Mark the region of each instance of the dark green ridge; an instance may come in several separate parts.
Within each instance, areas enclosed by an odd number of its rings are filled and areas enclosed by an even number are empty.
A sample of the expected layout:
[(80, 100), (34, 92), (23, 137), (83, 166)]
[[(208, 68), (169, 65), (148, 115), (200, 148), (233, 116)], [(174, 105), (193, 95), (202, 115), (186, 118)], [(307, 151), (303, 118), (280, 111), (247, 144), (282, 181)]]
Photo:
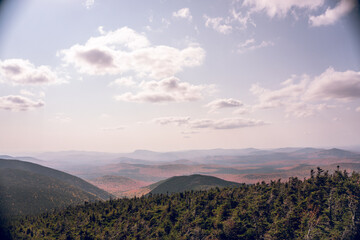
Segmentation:
[(194, 190), (205, 190), (218, 187), (220, 188), (227, 187), (232, 187), (240, 185), (234, 182), (226, 181), (222, 179), (216, 177), (204, 175), (196, 174), (195, 175), (185, 176), (176, 176), (160, 182), (150, 193), (153, 194), (160, 194), (173, 193), (189, 191)]

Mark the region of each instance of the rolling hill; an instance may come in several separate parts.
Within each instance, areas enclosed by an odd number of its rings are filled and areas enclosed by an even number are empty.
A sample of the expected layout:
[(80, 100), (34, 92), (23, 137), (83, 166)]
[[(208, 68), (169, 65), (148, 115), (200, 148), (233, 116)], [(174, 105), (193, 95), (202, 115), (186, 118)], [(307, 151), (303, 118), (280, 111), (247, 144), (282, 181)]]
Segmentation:
[(240, 185), (234, 182), (230, 182), (216, 177), (196, 174), (195, 175), (185, 176), (179, 176), (173, 177), (163, 181), (150, 191), (151, 194), (160, 194), (173, 193), (189, 191), (194, 190), (206, 190), (217, 187), (221, 188), (224, 187), (232, 187)]
[(110, 198), (110, 194), (94, 186), (79, 178), (66, 173), (31, 163), (14, 160), (0, 160), (0, 205), (1, 217), (10, 218), (22, 215), (36, 214), (50, 210), (83, 203), (84, 201), (91, 202), (97, 200), (106, 200)]
[(141, 181), (121, 176), (107, 175), (104, 176), (89, 180), (90, 183), (116, 196), (117, 197), (123, 197), (123, 192), (128, 191), (133, 189), (137, 189), (148, 185), (151, 183), (147, 182)]

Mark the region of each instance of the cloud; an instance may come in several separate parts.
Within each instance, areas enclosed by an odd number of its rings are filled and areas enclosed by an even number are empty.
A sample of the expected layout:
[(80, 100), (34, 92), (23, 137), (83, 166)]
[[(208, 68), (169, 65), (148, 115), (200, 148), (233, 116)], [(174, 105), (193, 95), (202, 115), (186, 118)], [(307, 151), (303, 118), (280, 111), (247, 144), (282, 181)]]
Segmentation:
[(121, 86), (129, 87), (134, 86), (136, 83), (130, 75), (129, 77), (125, 77), (119, 78), (110, 83), (109, 86), (114, 86), (123, 87)]
[(342, 17), (347, 14), (354, 8), (356, 4), (356, 0), (340, 0), (340, 2), (333, 8), (327, 8), (327, 10), (322, 14), (318, 16), (310, 16), (309, 18), (309, 22), (312, 26), (316, 26), (331, 25), (335, 23), (337, 21)]
[(86, 0), (85, 2), (85, 6), (88, 10), (89, 9), (94, 5), (95, 1), (93, 0)]
[(157, 118), (152, 120), (154, 121), (151, 121), (161, 125), (165, 125), (174, 124), (179, 126), (184, 125), (188, 125), (191, 118), (189, 117), (163, 117), (161, 118)]
[(204, 106), (210, 108), (210, 111), (213, 112), (219, 109), (226, 108), (238, 108), (244, 106), (244, 104), (239, 100), (234, 99), (230, 98), (226, 99), (217, 99), (211, 102)]
[(69, 116), (64, 113), (56, 113), (54, 117), (53, 116), (53, 120), (59, 122), (64, 123), (68, 123), (72, 121), (72, 120)]
[[(299, 98), (303, 95), (306, 89), (308, 78), (306, 75), (303, 75), (301, 81), (298, 83), (293, 83), (293, 79), (290, 79), (284, 82), (282, 88), (275, 90), (271, 90), (263, 88), (258, 84), (253, 84), (250, 89), (250, 92), (258, 97), (259, 103), (254, 107), (257, 108), (264, 109), (277, 107), (289, 104), (289, 102), (297, 102)], [(295, 76), (292, 77), (295, 78)]]
[(358, 112), (360, 112), (360, 106), (358, 107), (357, 107), (355, 111)]
[(178, 12), (173, 12), (173, 17), (177, 18), (181, 18), (186, 19), (189, 21), (193, 20), (192, 19), (192, 16), (190, 12), (189, 8), (183, 8), (177, 11)]
[(140, 87), (141, 91), (135, 94), (130, 92), (125, 93), (121, 95), (115, 97), (115, 99), (120, 101), (135, 102), (149, 102), (153, 103), (168, 102), (180, 102), (195, 101), (201, 99), (204, 91), (212, 88), (212, 85), (193, 85), (189, 83), (185, 82), (181, 82), (178, 78), (174, 77), (170, 77), (159, 81), (154, 81), (142, 82), (139, 87)]
[(292, 10), (297, 9), (295, 8), (302, 9), (307, 9), (312, 10), (316, 9), (324, 4), (324, 0), (274, 0), (270, 1), (262, 0), (244, 0), (243, 5), (243, 6), (248, 7), (250, 7), (250, 12), (266, 12), (267, 15), (272, 18), (276, 16), (279, 17), (284, 17)]
[(20, 94), (24, 96), (34, 96), (35, 94), (25, 89), (21, 89), (23, 90), (20, 90)]
[(252, 119), (234, 118), (212, 119), (192, 119), (189, 117), (165, 117), (161, 118), (157, 118), (152, 121), (161, 125), (165, 125), (174, 124), (178, 126), (185, 126), (189, 128), (196, 129), (213, 129), (217, 130), (224, 129), (233, 129), (249, 127), (261, 126), (266, 124), (268, 124), (262, 121)]
[[(314, 115), (315, 113), (329, 107), (331, 107), (326, 104), (311, 103), (306, 101), (304, 96), (305, 96), (310, 78), (306, 75), (299, 76), (301, 77), (293, 76), (281, 84), (284, 86), (276, 90), (271, 90), (263, 88), (258, 84), (253, 84), (250, 90), (252, 93), (258, 97), (258, 103), (253, 106), (253, 110), (260, 109), (269, 109), (283, 107), (287, 117), (293, 116), (296, 117), (306, 117)], [(299, 77), (299, 82), (294, 84), (294, 81)]]
[(66, 81), (58, 77), (56, 73), (52, 71), (50, 67), (42, 65), (37, 67), (35, 66), (27, 60), (19, 59), (9, 59), (2, 61), (0, 59), (0, 82), (4, 82), (9, 83), (15, 85), (33, 85), (54, 84), (58, 84), (66, 82)]
[(36, 101), (34, 101), (26, 97), (14, 95), (8, 95), (10, 96), (6, 96), (0, 97), (0, 109), (12, 111), (28, 111), (34, 109), (39, 108), (44, 106), (44, 102), (40, 100)]
[(102, 131), (107, 132), (111, 132), (116, 131), (123, 130), (126, 128), (123, 126), (119, 126), (115, 127), (109, 127), (101, 128)]
[(239, 44), (238, 47), (237, 52), (241, 54), (242, 53), (244, 53), (248, 51), (252, 51), (257, 49), (266, 47), (275, 45), (274, 44), (274, 43), (270, 41), (263, 41), (259, 44), (257, 44), (255, 43), (255, 39), (251, 38), (253, 39), (249, 39), (244, 42)]
[(294, 76), (282, 83), (282, 87), (275, 90), (266, 89), (257, 84), (253, 84), (249, 91), (258, 98), (258, 103), (252, 106), (253, 110), (260, 109), (266, 109), (283, 107), (287, 116), (304, 117), (310, 116), (325, 109), (337, 107), (334, 105), (330, 105), (328, 101), (348, 101), (360, 99), (360, 72), (350, 71), (338, 72), (330, 67), (318, 76), (311, 78), (306, 75), (298, 76), (300, 77)]
[(294, 116), (295, 117), (299, 118), (304, 117), (308, 117), (314, 115), (314, 114), (327, 108), (331, 108), (332, 107), (325, 104), (309, 104), (305, 102), (291, 102), (287, 104), (285, 104), (285, 109), (286, 117)]
[(309, 99), (318, 99), (329, 100), (333, 99), (342, 100), (349, 100), (360, 99), (360, 72), (350, 71), (350, 70), (343, 72), (337, 72), (332, 68), (330, 67), (323, 73), (312, 81), (307, 91), (306, 96)]
[(231, 33), (233, 28), (232, 27), (230, 24), (230, 21), (221, 17), (211, 18), (206, 15), (204, 15), (205, 22), (205, 26), (209, 28), (211, 28), (218, 32), (223, 34), (227, 34)]
[(256, 25), (252, 20), (250, 17), (250, 13), (248, 12), (244, 17), (241, 11), (239, 11), (237, 12), (233, 7), (230, 11), (231, 17), (231, 22), (236, 22), (240, 24), (240, 29), (245, 29), (247, 28), (247, 24), (250, 23), (254, 26), (256, 26)]
[(126, 26), (115, 31), (109, 31), (98, 37), (92, 37), (83, 45), (77, 44), (65, 50), (61, 50), (58, 54), (66, 64), (73, 65), (79, 72), (92, 75), (107, 75), (122, 74), (131, 72), (135, 72), (138, 76), (145, 77), (149, 77), (155, 79), (161, 79), (173, 76), (177, 73), (181, 71), (186, 67), (193, 67), (201, 65), (205, 57), (205, 50), (196, 44), (191, 44), (187, 47), (183, 49), (179, 49), (172, 47), (162, 45), (156, 46), (152, 46), (144, 34), (138, 33)]

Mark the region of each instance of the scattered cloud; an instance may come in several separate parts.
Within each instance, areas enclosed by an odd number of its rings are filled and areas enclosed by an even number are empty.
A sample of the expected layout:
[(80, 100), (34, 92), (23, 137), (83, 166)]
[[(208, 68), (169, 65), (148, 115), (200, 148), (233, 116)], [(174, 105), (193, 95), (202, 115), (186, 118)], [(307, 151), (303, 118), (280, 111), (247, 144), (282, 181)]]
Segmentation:
[(193, 85), (189, 83), (185, 82), (181, 82), (178, 78), (174, 77), (170, 77), (159, 81), (152, 81), (144, 82), (140, 83), (140, 87), (141, 91), (135, 94), (130, 92), (125, 93), (121, 95), (115, 97), (115, 99), (120, 101), (135, 102), (149, 102), (153, 103), (168, 102), (180, 102), (195, 101), (201, 99), (203, 96), (203, 92), (212, 88), (212, 85)]
[(232, 27), (230, 24), (230, 21), (221, 17), (211, 18), (206, 15), (204, 15), (205, 22), (205, 26), (209, 28), (211, 28), (218, 32), (223, 34), (227, 34), (231, 33), (233, 28)]
[(342, 17), (350, 12), (354, 8), (356, 4), (356, 0), (340, 0), (338, 4), (333, 8), (327, 8), (327, 10), (323, 14), (316, 16), (310, 16), (309, 18), (309, 22), (312, 26), (316, 26), (331, 25), (335, 23), (337, 21)]
[(53, 116), (53, 120), (59, 122), (64, 123), (68, 123), (72, 121), (72, 120), (69, 116), (64, 113), (56, 113), (54, 117)]
[(358, 112), (360, 112), (360, 106), (358, 107), (357, 107), (355, 111)]
[(252, 107), (254, 109), (263, 109), (280, 108), (278, 107), (284, 108), (287, 117), (293, 116), (298, 118), (312, 116), (317, 112), (329, 107), (331, 107), (326, 104), (322, 103), (322, 104), (307, 102), (304, 97), (308, 86), (309, 78), (307, 75), (302, 75), (298, 83), (294, 83), (294, 79), (298, 77), (294, 76), (282, 83), (283, 87), (279, 89), (275, 90), (264, 89), (257, 84), (252, 85), (250, 91), (258, 97), (258, 103)]
[(236, 108), (243, 107), (244, 105), (241, 101), (236, 99), (230, 98), (226, 99), (217, 99), (205, 105), (206, 107), (210, 108), (210, 112), (214, 112), (219, 109), (226, 108)]
[(336, 71), (331, 67), (319, 76), (314, 79), (309, 86), (306, 97), (310, 99), (318, 99), (329, 100), (333, 99), (344, 100), (349, 100), (360, 99), (360, 72), (351, 71), (339, 72)]
[(62, 79), (53, 71), (52, 71), (50, 67), (42, 65), (37, 67), (33, 65), (30, 61), (21, 59), (9, 59), (2, 61), (0, 59), (0, 82), (4, 82), (9, 83), (15, 85), (33, 85), (54, 84), (58, 84), (66, 82), (66, 81)]
[(104, 120), (105, 119), (110, 119), (112, 116), (108, 114), (104, 113), (100, 115), (99, 118)]
[(201, 65), (205, 57), (205, 50), (196, 44), (191, 44), (187, 47), (183, 49), (179, 49), (172, 47), (162, 45), (156, 46), (152, 46), (144, 34), (138, 33), (126, 26), (115, 31), (110, 31), (98, 37), (92, 37), (83, 45), (77, 44), (68, 49), (61, 50), (58, 54), (66, 64), (74, 65), (81, 73), (96, 75), (121, 74), (129, 72), (133, 72), (142, 77), (146, 76), (155, 79), (161, 79), (173, 76), (178, 72), (182, 71), (186, 67), (193, 67)]
[(92, 8), (95, 2), (95, 0), (86, 0), (85, 3), (85, 7), (88, 9)]
[(267, 124), (263, 121), (259, 120), (239, 118), (234, 118), (212, 119), (192, 119), (189, 117), (166, 117), (162, 118), (157, 118), (152, 121), (161, 125), (167, 125), (174, 124), (178, 126), (183, 126), (194, 129), (213, 129), (217, 130), (222, 129), (233, 129), (259, 126)]
[(173, 17), (177, 18), (181, 18), (186, 19), (189, 21), (193, 20), (192, 19), (192, 16), (190, 12), (189, 8), (183, 8), (177, 11), (178, 12), (173, 12)]
[[(253, 13), (264, 12), (271, 18), (277, 17), (282, 18), (286, 17), (290, 12), (295, 18), (299, 18), (298, 17), (297, 11), (301, 9), (309, 12), (317, 10), (322, 7), (323, 7), (326, 1), (324, 0), (285, 0), (287, 1), (279, 0), (268, 1), (260, 0), (244, 0), (242, 6), (243, 7), (248, 7), (249, 9), (248, 14), (250, 15)], [(328, 7), (325, 12), (317, 16), (309, 16), (309, 24), (313, 26), (318, 26), (329, 25), (333, 24), (337, 21), (342, 17), (350, 12), (355, 8), (356, 4), (356, 0), (339, 0), (337, 5), (333, 8)]]
[(27, 89), (22, 89), (21, 91), (20, 89), (20, 94), (24, 96), (34, 96), (35, 94), (30, 91), (26, 90)]
[(251, 88), (250, 87), (250, 92), (258, 97), (258, 104), (253, 107), (260, 109), (273, 108), (286, 105), (292, 102), (298, 102), (299, 98), (303, 95), (306, 89), (308, 78), (306, 75), (303, 75), (301, 81), (298, 83), (293, 83), (295, 76), (288, 80), (282, 83), (283, 87), (279, 89), (275, 90), (271, 90), (263, 88), (258, 84), (253, 84)]
[(275, 17), (284, 17), (290, 12), (295, 9), (305, 9), (312, 10), (316, 9), (320, 7), (324, 4), (325, 0), (285, 0), (287, 1), (281, 0), (274, 0), (270, 1), (262, 0), (243, 0), (243, 7), (249, 7), (251, 13), (256, 12), (266, 12), (267, 15), (272, 18)]
[(6, 96), (0, 97), (0, 109), (12, 111), (27, 111), (42, 107), (44, 106), (44, 102), (40, 100), (36, 101), (34, 101), (28, 98), (23, 96), (13, 95), (8, 95), (10, 96)]
[(119, 126), (115, 127), (111, 127), (101, 128), (102, 131), (107, 132), (112, 132), (122, 130), (126, 129), (125, 128), (124, 126)]
[(161, 21), (164, 26), (162, 27), (166, 29), (167, 28), (171, 25), (171, 22), (165, 18), (161, 18), (163, 19)]
[(115, 80), (108, 85), (110, 86), (114, 86), (123, 87), (123, 86), (127, 87), (131, 87), (135, 85), (136, 85), (136, 83), (131, 76), (127, 77), (122, 77)]
[[(275, 90), (271, 90), (263, 88), (258, 84), (253, 84), (249, 91), (258, 97), (258, 103), (251, 107), (254, 109), (265, 109), (283, 107), (286, 114), (286, 116), (307, 117), (325, 109), (337, 107), (334, 105), (330, 105), (327, 101), (348, 101), (360, 99), (360, 72), (351, 71), (337, 72), (332, 68), (330, 67), (323, 73), (311, 79), (309, 76), (305, 75), (299, 76), (301, 77), (294, 76), (282, 83), (282, 87)], [(296, 79), (298, 83), (294, 83)]]
[(151, 121), (161, 125), (165, 125), (174, 124), (179, 126), (184, 125), (188, 125), (191, 118), (189, 117), (163, 117), (161, 118), (157, 118), (152, 120), (154, 121)]
[(249, 12), (245, 14), (245, 17), (241, 11), (236, 11), (233, 7), (230, 11), (231, 18), (231, 22), (236, 22), (240, 24), (240, 29), (246, 29), (248, 24), (249, 23), (251, 23), (253, 26), (257, 26), (256, 25), (252, 20), (250, 17), (250, 13)]
[(105, 31), (103, 26), (99, 26), (98, 29), (99, 33), (102, 35), (106, 34), (106, 31)]
[(249, 39), (244, 42), (239, 44), (237, 50), (237, 52), (241, 54), (246, 52), (255, 50), (261, 48), (267, 47), (269, 46), (273, 46), (274, 44), (273, 42), (269, 41), (263, 41), (257, 45), (255, 39), (251, 38), (253, 39)]

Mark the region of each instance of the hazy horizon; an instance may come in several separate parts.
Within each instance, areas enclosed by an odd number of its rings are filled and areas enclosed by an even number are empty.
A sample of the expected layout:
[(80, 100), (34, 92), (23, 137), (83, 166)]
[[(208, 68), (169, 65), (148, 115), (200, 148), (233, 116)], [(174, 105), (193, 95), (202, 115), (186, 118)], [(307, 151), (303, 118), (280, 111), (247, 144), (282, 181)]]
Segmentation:
[(272, 1), (249, 0), (209, 1), (140, 1), (84, 0), (80, 1), (60, 0), (49, 1), (35, 0), (23, 1), (2, 1), (0, 8), (0, 154), (74, 150), (117, 153), (127, 153), (139, 149), (161, 152), (180, 151), (194, 149), (224, 149), (300, 147), (341, 148), (360, 146), (360, 38), (359, 6), (356, 0)]

